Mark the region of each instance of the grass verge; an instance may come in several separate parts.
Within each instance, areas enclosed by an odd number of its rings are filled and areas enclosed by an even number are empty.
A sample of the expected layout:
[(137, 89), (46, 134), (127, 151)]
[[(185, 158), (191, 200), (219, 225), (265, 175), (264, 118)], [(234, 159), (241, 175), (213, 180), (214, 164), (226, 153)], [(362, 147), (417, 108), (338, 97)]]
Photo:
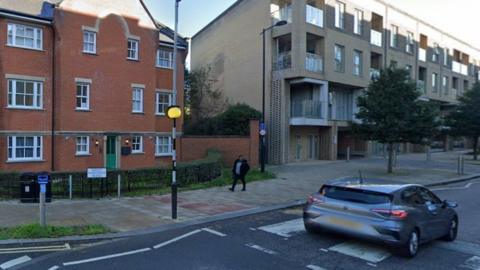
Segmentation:
[(28, 224), (14, 227), (4, 228), (0, 228), (0, 240), (13, 239), (27, 239), (50, 238), (55, 238), (67, 236), (74, 236), (91, 235), (102, 234), (112, 232), (111, 230), (102, 225), (71, 226), (49, 226), (43, 227), (38, 224)]
[[(184, 191), (204, 189), (213, 187), (226, 186), (232, 184), (232, 175), (231, 168), (223, 168), (221, 176), (209, 182), (197, 183), (182, 187), (179, 187), (179, 191)], [(247, 185), (252, 182), (272, 179), (276, 176), (272, 172), (266, 171), (263, 173), (258, 169), (253, 169), (247, 174), (246, 179)], [(161, 189), (128, 192), (123, 194), (123, 196), (131, 196), (158, 195), (168, 194), (172, 191), (170, 187), (166, 187)], [(241, 185), (241, 181), (237, 182)]]

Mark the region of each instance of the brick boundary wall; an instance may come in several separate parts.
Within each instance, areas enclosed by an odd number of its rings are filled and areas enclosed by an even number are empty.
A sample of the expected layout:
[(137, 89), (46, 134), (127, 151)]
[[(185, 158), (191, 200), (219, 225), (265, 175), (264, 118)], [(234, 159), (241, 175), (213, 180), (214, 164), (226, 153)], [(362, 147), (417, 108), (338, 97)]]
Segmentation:
[(259, 166), (259, 120), (250, 120), (250, 136), (182, 136), (180, 139), (180, 151), (179, 160), (185, 162), (206, 158), (208, 149), (213, 149), (217, 150), (222, 154), (224, 165), (228, 167), (232, 165), (234, 161), (239, 155), (243, 155), (248, 161), (251, 167), (255, 168)]

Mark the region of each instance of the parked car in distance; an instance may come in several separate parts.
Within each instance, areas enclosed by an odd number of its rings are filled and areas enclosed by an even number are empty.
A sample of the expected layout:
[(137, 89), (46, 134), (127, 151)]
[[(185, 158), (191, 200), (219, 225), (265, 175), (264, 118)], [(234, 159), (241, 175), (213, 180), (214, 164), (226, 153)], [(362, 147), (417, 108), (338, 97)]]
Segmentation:
[(382, 180), (364, 179), (345, 179), (323, 185), (318, 192), (309, 196), (303, 212), (304, 224), (307, 232), (331, 231), (385, 244), (396, 249), (402, 256), (413, 257), (417, 254), (419, 245), (426, 242), (440, 238), (449, 241), (455, 241), (457, 234), (459, 221), (457, 213), (454, 209), (458, 205), (454, 202), (442, 201), (432, 192), (421, 185), (409, 184), (392, 184)]

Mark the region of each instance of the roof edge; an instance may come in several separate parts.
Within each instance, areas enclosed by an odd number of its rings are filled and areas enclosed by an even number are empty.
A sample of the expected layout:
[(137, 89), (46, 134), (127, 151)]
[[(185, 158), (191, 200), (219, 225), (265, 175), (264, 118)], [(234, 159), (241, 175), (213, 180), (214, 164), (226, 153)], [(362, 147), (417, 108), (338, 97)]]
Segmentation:
[(10, 15), (13, 17), (20, 17), (20, 19), (29, 20), (38, 22), (42, 22), (47, 24), (51, 24), (53, 20), (53, 18), (51, 19), (43, 17), (33, 15), (20, 12), (16, 11), (9, 10), (1, 8), (0, 9), (0, 15), (4, 14), (5, 15)]

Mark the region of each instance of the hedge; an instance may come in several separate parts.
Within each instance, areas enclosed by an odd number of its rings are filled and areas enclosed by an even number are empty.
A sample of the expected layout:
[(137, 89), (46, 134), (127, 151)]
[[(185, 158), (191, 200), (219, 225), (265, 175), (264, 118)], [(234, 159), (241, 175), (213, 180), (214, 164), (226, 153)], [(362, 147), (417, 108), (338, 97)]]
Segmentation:
[[(121, 176), (121, 193), (152, 191), (160, 190), (171, 186), (171, 167), (158, 167), (156, 168), (148, 168), (129, 170), (117, 170), (107, 171), (107, 179), (88, 179), (86, 172), (54, 172), (51, 174), (52, 182), (52, 198), (69, 198), (69, 187), (68, 178), (72, 175), (72, 194), (74, 198), (95, 198), (107, 196), (116, 196), (118, 187), (117, 175)], [(211, 181), (221, 175), (222, 164), (221, 160), (222, 158), (219, 152), (211, 150), (205, 159), (184, 163), (178, 163), (177, 168), (177, 182), (180, 187), (187, 186), (191, 184)], [(21, 173), (15, 172), (9, 173), (0, 173), (0, 199), (20, 199), (20, 179)]]

